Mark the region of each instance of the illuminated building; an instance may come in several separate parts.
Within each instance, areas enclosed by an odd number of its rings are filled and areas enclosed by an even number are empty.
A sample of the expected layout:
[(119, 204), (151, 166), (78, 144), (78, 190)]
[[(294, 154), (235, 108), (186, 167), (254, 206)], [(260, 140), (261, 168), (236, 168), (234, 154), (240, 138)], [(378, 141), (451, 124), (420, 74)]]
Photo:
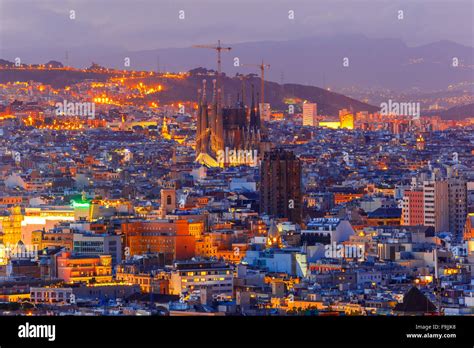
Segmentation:
[(268, 229), (267, 238), (267, 248), (281, 248), (282, 246), (281, 240), (281, 236), (279, 231), (274, 220), (273, 219), (270, 223), (270, 228)]
[(5, 245), (9, 245), (12, 247), (16, 246), (21, 239), (21, 226), (24, 219), (20, 206), (15, 206), (10, 209), (11, 215), (4, 218), (2, 222), (2, 227), (3, 231), (2, 242)]
[(57, 270), (58, 278), (68, 282), (78, 283), (79, 282), (112, 282), (112, 257), (109, 255), (91, 256), (79, 255), (73, 255), (69, 252), (64, 252), (57, 256)]
[(282, 112), (274, 112), (271, 114), (271, 118), (274, 120), (279, 121), (283, 121), (285, 118), (285, 114)]
[(65, 288), (43, 287), (30, 287), (30, 301), (34, 303), (46, 303), (63, 304), (67, 304), (71, 303), (71, 299), (73, 298), (73, 288)]
[(43, 206), (38, 208), (34, 207), (26, 207), (25, 209), (24, 224), (44, 224), (48, 221), (54, 221), (53, 225), (54, 224), (60, 221), (74, 221), (74, 209), (69, 206)]
[(179, 295), (185, 293), (189, 293), (195, 290), (205, 289), (209, 289), (213, 295), (223, 295), (227, 297), (231, 297), (233, 292), (233, 272), (230, 266), (224, 263), (214, 262), (210, 261), (204, 262), (196, 262), (191, 261), (187, 262), (176, 262), (171, 273), (170, 282), (170, 293), (172, 294)]
[(171, 135), (169, 134), (169, 130), (168, 128), (166, 116), (165, 116), (163, 120), (163, 122), (161, 132), (163, 138), (169, 140), (171, 139)]
[(210, 234), (206, 234), (200, 239), (196, 241), (196, 256), (201, 257), (211, 258), (212, 257), (217, 257), (217, 249), (219, 248), (215, 244), (214, 240)]
[(417, 137), (416, 142), (416, 146), (417, 150), (421, 151), (425, 149), (425, 140), (421, 134)]
[(19, 205), (22, 203), (23, 199), (21, 196), (6, 196), (4, 197), (0, 197), (0, 205)]
[(166, 115), (163, 120), (162, 128), (161, 130), (161, 134), (163, 138), (169, 140), (173, 140), (181, 144), (185, 141), (187, 137), (184, 135), (174, 134), (174, 132), (172, 133), (170, 133), (169, 127), (167, 121)]
[(297, 223), (301, 223), (302, 215), (302, 185), (301, 180), (302, 176), (302, 165), (300, 160), (291, 152), (280, 149), (276, 149), (266, 153), (262, 162), (260, 171), (261, 175), (260, 194), (260, 212), (279, 218), (286, 218), (291, 221)]
[(41, 230), (34, 230), (25, 232), (22, 227), (22, 235), (21, 239), (23, 243), (24, 243), (30, 247), (35, 247), (38, 249), (40, 249), (42, 245), (42, 235), (43, 231)]
[(76, 221), (79, 220), (84, 220), (88, 221), (90, 220), (91, 208), (91, 202), (85, 198), (85, 194), (83, 192), (82, 198), (79, 200), (72, 200), (71, 203), (74, 210), (74, 218)]
[(305, 103), (307, 102), (303, 103), (303, 126), (310, 126), (314, 127), (318, 126), (317, 111), (317, 104), (315, 103)]
[[(128, 201), (123, 199), (103, 199), (99, 200), (95, 199), (90, 202), (90, 221), (95, 221), (102, 218), (107, 217), (113, 216), (117, 214), (126, 215), (131, 215), (133, 212), (133, 208), (132, 204)], [(84, 206), (84, 213), (86, 212), (86, 208), (87, 200)]]
[(246, 251), (247, 245), (245, 244), (244, 244), (237, 245), (233, 245), (231, 250), (217, 250), (217, 259), (235, 263), (239, 264), (238, 263), (246, 256)]
[(136, 284), (140, 286), (140, 290), (144, 293), (150, 293), (169, 294), (169, 276), (160, 273), (156, 274), (144, 273), (135, 272), (134, 267), (127, 267), (130, 265), (118, 265), (117, 268), (116, 277), (117, 281), (121, 281), (130, 284)]
[(474, 238), (474, 213), (469, 213), (467, 217), (465, 225), (464, 230), (463, 236), (464, 240), (469, 240)]
[(170, 220), (157, 220), (153, 221), (144, 221), (130, 222), (122, 224), (122, 231), (125, 235), (126, 243), (126, 247), (128, 247), (131, 256), (149, 253), (163, 253), (168, 261), (175, 260), (189, 259), (195, 256), (195, 245), (196, 237), (190, 234), (194, 224), (201, 224), (202, 228), (204, 223), (199, 221), (195, 222), (184, 220), (168, 221)]
[(121, 237), (120, 235), (97, 234), (87, 233), (73, 233), (73, 253), (79, 255), (111, 255), (112, 259), (112, 264), (116, 264), (120, 262), (122, 258)]
[(320, 127), (324, 127), (332, 129), (337, 129), (341, 128), (341, 122), (337, 121), (320, 121), (319, 124)]
[(52, 248), (56, 247), (65, 248), (68, 252), (73, 250), (73, 232), (44, 232), (42, 236), (42, 241), (41, 248)]
[(359, 199), (363, 197), (365, 195), (362, 193), (349, 193), (339, 192), (335, 192), (334, 195), (334, 201), (335, 205), (337, 205), (349, 202), (355, 199)]
[[(260, 113), (255, 104), (253, 90), (252, 93), (252, 101), (250, 109), (244, 104), (244, 101), (239, 99), (235, 105), (231, 107), (221, 107), (218, 103), (216, 96), (216, 86), (215, 81), (211, 106), (208, 105), (206, 93), (206, 81), (203, 79), (203, 87), (199, 102), (197, 114), (196, 149), (196, 161), (210, 167), (240, 165), (256, 165), (256, 160), (254, 154), (256, 155), (260, 149), (261, 135), (261, 126)], [(245, 156), (235, 157), (240, 153), (245, 154)], [(246, 155), (250, 152), (250, 156)]]
[(345, 109), (339, 111), (340, 124), (340, 128), (353, 129), (354, 129), (354, 114)]
[[(57, 224), (63, 221), (74, 221), (74, 211), (72, 207), (56, 206), (43, 206), (39, 208), (26, 207), (25, 210), (24, 218), (21, 224), (21, 238), (24, 243), (28, 245), (35, 245), (39, 248), (46, 247), (44, 245), (49, 245), (50, 238), (46, 237), (45, 244), (43, 240), (44, 238), (43, 234), (48, 236), (48, 233), (42, 231), (48, 231), (53, 228)], [(57, 245), (54, 241), (52, 245)]]

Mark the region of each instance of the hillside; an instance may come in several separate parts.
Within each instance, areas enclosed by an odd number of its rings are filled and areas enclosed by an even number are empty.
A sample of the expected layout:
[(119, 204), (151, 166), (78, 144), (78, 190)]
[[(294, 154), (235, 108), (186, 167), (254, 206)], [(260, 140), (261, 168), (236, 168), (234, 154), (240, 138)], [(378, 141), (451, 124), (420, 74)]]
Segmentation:
[[(356, 112), (364, 110), (372, 112), (376, 111), (377, 107), (363, 103), (357, 100), (318, 87), (295, 84), (280, 84), (273, 82), (265, 81), (265, 88), (266, 102), (270, 103), (273, 108), (285, 108), (284, 99), (293, 99), (300, 102), (305, 100), (318, 103), (318, 113), (325, 115), (338, 115), (338, 111), (343, 108), (352, 109)], [(19, 81), (35, 81), (50, 85), (57, 89), (80, 82), (86, 79), (105, 81), (115, 73), (72, 70), (40, 70), (28, 69), (24, 70), (10, 69), (4, 66), (0, 74), (0, 83)], [(151, 100), (157, 99), (162, 103), (171, 103), (177, 101), (195, 101), (197, 97), (197, 90), (202, 84), (202, 79), (207, 79), (209, 88), (211, 88), (213, 76), (202, 75), (202, 71), (208, 74), (213, 73), (204, 69), (195, 69), (201, 71), (201, 74), (192, 74), (184, 79), (176, 79), (160, 77), (149, 77), (143, 79), (149, 83), (159, 83), (163, 85), (163, 91), (146, 97)], [(224, 101), (232, 103), (238, 95), (242, 95), (242, 83), (240, 78), (236, 76), (232, 77), (224, 76), (222, 80), (224, 88)], [(244, 90), (246, 102), (250, 104), (250, 96), (251, 86), (253, 83), (257, 94), (260, 86), (260, 78), (254, 75), (247, 75)]]
[(474, 104), (467, 104), (465, 105), (457, 106), (441, 111), (433, 111), (425, 114), (434, 115), (439, 115), (442, 119), (449, 120), (462, 120), (466, 118), (474, 117)]

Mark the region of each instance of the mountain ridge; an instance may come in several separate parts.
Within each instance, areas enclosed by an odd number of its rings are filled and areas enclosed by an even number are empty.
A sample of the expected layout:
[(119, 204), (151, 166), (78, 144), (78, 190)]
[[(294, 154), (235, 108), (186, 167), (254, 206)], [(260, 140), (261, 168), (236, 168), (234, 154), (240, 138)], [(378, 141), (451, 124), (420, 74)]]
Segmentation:
[[(290, 81), (295, 83), (316, 85), (334, 89), (351, 86), (366, 88), (377, 88), (403, 91), (408, 89), (432, 91), (446, 89), (449, 85), (474, 80), (474, 48), (447, 40), (441, 40), (417, 46), (408, 46), (403, 40), (396, 38), (371, 38), (358, 34), (353, 35), (323, 36), (312, 36), (284, 41), (268, 40), (230, 44), (232, 51), (223, 53), (222, 63), (223, 71), (229, 74), (257, 72), (253, 69), (234, 65), (234, 58), (238, 57), (241, 63), (260, 63), (263, 59), (272, 66), (266, 72), (267, 80), (278, 82)], [(131, 68), (138, 70), (158, 70), (158, 56), (160, 70), (177, 71), (187, 71), (197, 66), (215, 68), (216, 62), (215, 51), (189, 47), (152, 49), (129, 51), (118, 48), (105, 46), (92, 49), (73, 48), (69, 53), (69, 65), (85, 67), (94, 61), (102, 65), (123, 69), (125, 56), (131, 59)], [(35, 59), (44, 61), (55, 60), (65, 53), (58, 48), (51, 48), (47, 51), (35, 51)], [(27, 61), (32, 55), (25, 52), (10, 52), (9, 57), (24, 56), (23, 61)], [(460, 63), (458, 67), (453, 67), (452, 59), (457, 57)], [(349, 58), (349, 67), (343, 67), (343, 58)], [(6, 52), (2, 50), (2, 56), (6, 57)]]

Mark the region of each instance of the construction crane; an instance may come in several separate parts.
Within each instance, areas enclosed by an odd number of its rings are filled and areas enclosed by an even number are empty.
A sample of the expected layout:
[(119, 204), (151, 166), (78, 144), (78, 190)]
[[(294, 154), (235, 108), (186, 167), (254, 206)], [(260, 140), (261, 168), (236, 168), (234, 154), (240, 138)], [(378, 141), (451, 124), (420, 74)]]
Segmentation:
[[(198, 48), (202, 48), (213, 49), (217, 51), (217, 81), (218, 95), (219, 93), (220, 84), (221, 68), (221, 52), (224, 51), (230, 51), (232, 47), (223, 47), (220, 40), (219, 39), (217, 45), (194, 45), (191, 47)], [(219, 95), (217, 100), (219, 100), (220, 95)]]
[(266, 68), (270, 68), (270, 66), (269, 64), (265, 64), (263, 60), (261, 64), (240, 64), (243, 66), (252, 66), (257, 67), (260, 69), (261, 73), (261, 86), (260, 101), (262, 106), (261, 106), (263, 109), (264, 101), (264, 73)]

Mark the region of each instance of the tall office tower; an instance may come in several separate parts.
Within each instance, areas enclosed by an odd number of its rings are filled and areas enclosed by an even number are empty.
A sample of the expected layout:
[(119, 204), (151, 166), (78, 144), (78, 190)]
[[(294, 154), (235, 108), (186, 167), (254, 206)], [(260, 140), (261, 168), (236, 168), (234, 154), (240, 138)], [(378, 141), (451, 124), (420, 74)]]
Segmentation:
[(303, 126), (311, 126), (315, 127), (318, 126), (317, 111), (317, 104), (315, 103), (304, 103), (303, 106)]
[(448, 185), (447, 181), (434, 178), (432, 180), (424, 181), (423, 184), (424, 217), (424, 226), (431, 226), (435, 228), (435, 232), (449, 231), (449, 214)]
[(350, 111), (346, 109), (343, 109), (339, 111), (339, 115), (341, 128), (354, 129), (354, 114)]
[(457, 176), (452, 176), (447, 179), (448, 190), (449, 208), (449, 231), (453, 233), (457, 240), (462, 240), (463, 230), (465, 225), (467, 214), (467, 183), (465, 179), (461, 177)]
[(264, 158), (261, 164), (260, 201), (260, 212), (280, 218), (288, 218), (288, 220), (297, 223), (301, 223), (302, 217), (302, 168), (301, 161), (297, 158), (293, 152), (282, 150), (284, 149), (276, 149), (265, 153)]
[(421, 218), (423, 225), (434, 227), (436, 232), (451, 232), (458, 241), (462, 240), (468, 212), (467, 205), (467, 181), (459, 172), (457, 166), (446, 166), (446, 172), (442, 174), (441, 170), (438, 167), (431, 171), (431, 176), (425, 174), (416, 179), (412, 180), (412, 189), (404, 192), (403, 203), (402, 224), (407, 225), (417, 225)]

